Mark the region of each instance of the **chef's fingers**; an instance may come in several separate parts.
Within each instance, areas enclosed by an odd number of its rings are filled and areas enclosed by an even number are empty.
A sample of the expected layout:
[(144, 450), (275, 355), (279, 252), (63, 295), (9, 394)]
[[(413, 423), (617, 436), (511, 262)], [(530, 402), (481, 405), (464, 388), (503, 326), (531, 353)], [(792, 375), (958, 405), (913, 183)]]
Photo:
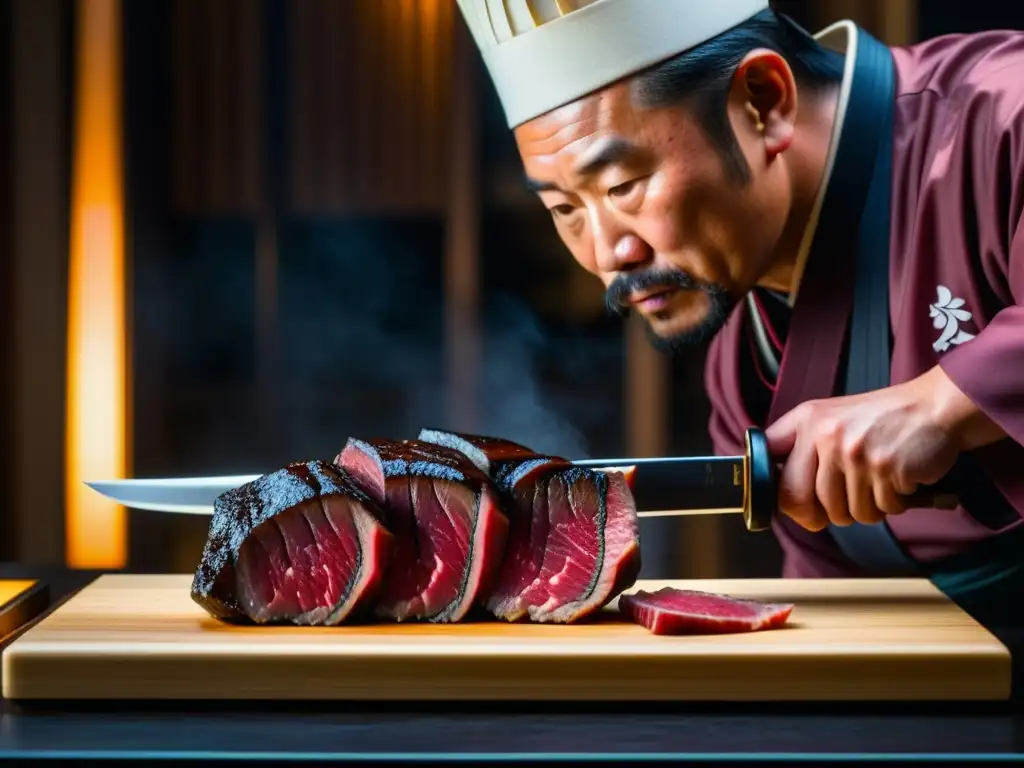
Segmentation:
[(847, 491), (851, 516), (856, 522), (869, 525), (879, 522), (884, 518), (884, 513), (876, 506), (873, 479), (868, 471), (864, 468), (855, 464), (846, 468)]
[(900, 472), (896, 471), (891, 473), (885, 478), (890, 486), (893, 488), (894, 492), (902, 496), (909, 496), (915, 494), (919, 488), (919, 483), (909, 479), (906, 472)]
[(828, 517), (817, 497), (815, 486), (818, 466), (818, 456), (814, 442), (801, 436), (797, 438), (780, 473), (779, 482), (779, 506), (781, 511), (807, 530), (819, 531), (825, 528), (828, 522)]
[(873, 482), (873, 490), (874, 502), (878, 509), (886, 515), (897, 515), (903, 513), (907, 508), (906, 499), (901, 497), (889, 478), (883, 477), (876, 477)]
[(834, 524), (840, 526), (848, 526), (854, 522), (848, 503), (847, 480), (841, 469), (831, 462), (827, 461), (822, 462), (819, 456), (819, 462), (815, 487), (816, 494), (830, 521)]

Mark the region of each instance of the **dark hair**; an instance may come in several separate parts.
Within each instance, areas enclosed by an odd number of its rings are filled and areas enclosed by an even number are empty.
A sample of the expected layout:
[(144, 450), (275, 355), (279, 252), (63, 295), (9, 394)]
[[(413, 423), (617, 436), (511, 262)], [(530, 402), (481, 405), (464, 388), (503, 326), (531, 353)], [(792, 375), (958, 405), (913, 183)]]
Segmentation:
[(786, 59), (798, 84), (813, 91), (841, 81), (844, 68), (844, 56), (821, 45), (789, 19), (771, 10), (766, 10), (728, 31), (696, 47), (643, 71), (634, 77), (631, 86), (637, 104), (645, 109), (685, 105), (693, 110), (707, 134), (722, 152), (727, 174), (738, 183), (745, 184), (749, 178), (749, 169), (727, 117), (727, 100), (730, 83), (737, 66), (746, 54), (757, 48), (772, 49)]

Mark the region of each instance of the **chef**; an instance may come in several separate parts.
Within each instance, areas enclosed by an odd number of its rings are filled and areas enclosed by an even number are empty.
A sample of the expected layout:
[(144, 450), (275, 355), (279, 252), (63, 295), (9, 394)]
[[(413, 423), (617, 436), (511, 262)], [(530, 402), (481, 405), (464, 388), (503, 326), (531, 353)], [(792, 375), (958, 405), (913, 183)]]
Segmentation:
[[(604, 283), (610, 308), (643, 316), (653, 343), (664, 350), (711, 338), (705, 376), (712, 407), (710, 430), (717, 453), (741, 454), (745, 428), (762, 426), (781, 468), (779, 514), (773, 529), (783, 549), (785, 577), (925, 575), (985, 623), (1006, 625), (1024, 595), (1024, 82), (1024, 33), (1004, 31), (946, 37), (892, 50), (850, 22), (839, 22), (813, 37), (760, 0), (458, 0), (496, 89), (519, 150), (527, 179), (575, 260)], [(904, 497), (943, 479), (955, 481), (960, 503), (954, 509), (914, 508)]]

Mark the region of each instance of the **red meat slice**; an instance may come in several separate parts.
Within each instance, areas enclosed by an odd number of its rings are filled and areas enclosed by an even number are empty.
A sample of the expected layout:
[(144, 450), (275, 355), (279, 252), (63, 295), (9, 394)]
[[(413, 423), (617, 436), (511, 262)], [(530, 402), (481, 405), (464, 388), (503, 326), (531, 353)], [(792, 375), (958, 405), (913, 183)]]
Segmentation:
[(350, 439), (335, 461), (353, 476), (364, 491), (382, 507), (385, 522), (396, 538), (394, 556), (375, 609), (378, 617), (400, 621), (422, 619), (437, 622), (456, 622), (466, 617), (481, 595), (489, 591), (502, 560), (508, 531), (508, 520), (501, 509), (498, 495), (491, 481), (461, 454), (417, 441), (363, 440)]
[(290, 623), (302, 625), (333, 625), (366, 612), (380, 589), (391, 551), (392, 537), (378, 519), (379, 508), (340, 469), (321, 461), (294, 464), (221, 495), (216, 501), (207, 543), (192, 585), (192, 598), (215, 617), (231, 621), (246, 618), (257, 623)]
[(575, 622), (594, 613), (635, 582), (641, 565), (638, 519), (633, 498), (623, 473), (582, 469), (561, 458), (540, 455), (526, 447), (501, 439), (424, 429), (418, 439), (459, 451), (493, 479), (504, 497), (511, 524), (505, 555), (494, 586), (484, 600), (486, 607), (497, 617), (511, 622), (526, 618), (539, 622)]
[(795, 605), (786, 603), (769, 603), (698, 591), (677, 589), (666, 587), (653, 592), (640, 591), (619, 597), (619, 611), (628, 619), (645, 627), (655, 634), (717, 634), (747, 632), (777, 628), (786, 623)]

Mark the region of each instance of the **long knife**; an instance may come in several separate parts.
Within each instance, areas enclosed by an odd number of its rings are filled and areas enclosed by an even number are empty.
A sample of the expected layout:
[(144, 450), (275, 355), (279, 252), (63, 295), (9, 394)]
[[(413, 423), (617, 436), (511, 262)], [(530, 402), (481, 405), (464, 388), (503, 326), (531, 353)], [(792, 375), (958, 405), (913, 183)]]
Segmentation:
[[(752, 428), (745, 433), (745, 454), (740, 456), (597, 459), (574, 461), (574, 465), (587, 468), (626, 471), (632, 475), (631, 487), (640, 517), (740, 514), (748, 531), (762, 531), (768, 529), (777, 511), (777, 468), (769, 453), (763, 430)], [(215, 499), (223, 493), (258, 479), (260, 474), (185, 478), (133, 479), (90, 481), (86, 484), (103, 495), (129, 508), (185, 514), (212, 515)], [(958, 501), (941, 483), (924, 489), (911, 496), (912, 506), (956, 508)]]

